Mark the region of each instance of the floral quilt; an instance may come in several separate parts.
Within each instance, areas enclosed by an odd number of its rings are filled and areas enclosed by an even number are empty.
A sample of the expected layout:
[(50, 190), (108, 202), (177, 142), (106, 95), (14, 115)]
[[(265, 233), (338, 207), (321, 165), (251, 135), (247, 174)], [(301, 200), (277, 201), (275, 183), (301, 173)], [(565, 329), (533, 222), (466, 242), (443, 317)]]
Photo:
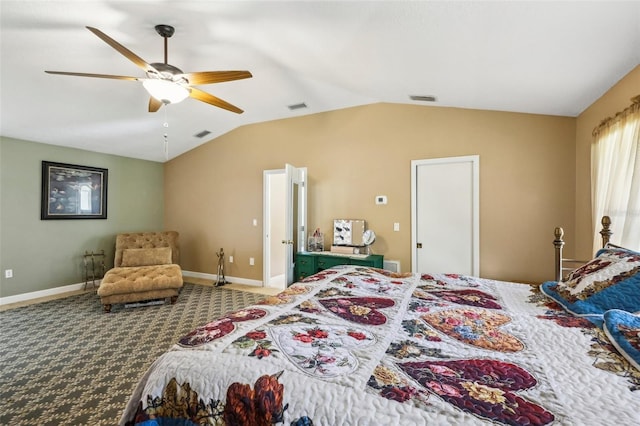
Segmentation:
[(564, 319), (563, 314), (544, 301), (532, 286), (450, 274), (397, 274), (374, 268), (344, 266), (323, 271), (287, 288), (282, 293), (203, 325), (182, 337), (172, 349), (160, 357), (141, 379), (120, 421), (124, 425), (421, 425), (426, 424), (535, 425), (640, 424), (640, 373), (604, 341), (595, 348), (593, 325), (587, 321)]

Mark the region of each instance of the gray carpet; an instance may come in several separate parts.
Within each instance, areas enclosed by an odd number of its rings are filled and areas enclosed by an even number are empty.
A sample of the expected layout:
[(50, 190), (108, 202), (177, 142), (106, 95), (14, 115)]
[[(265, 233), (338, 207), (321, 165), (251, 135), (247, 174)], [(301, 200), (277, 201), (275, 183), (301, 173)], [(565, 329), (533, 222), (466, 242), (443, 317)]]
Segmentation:
[(104, 314), (97, 295), (92, 292), (0, 312), (0, 425), (113, 425), (117, 423), (138, 380), (154, 360), (191, 329), (208, 322), (229, 311), (253, 304), (262, 299), (263, 295), (200, 285), (185, 284), (176, 304), (170, 304), (130, 308), (115, 304), (111, 314)]

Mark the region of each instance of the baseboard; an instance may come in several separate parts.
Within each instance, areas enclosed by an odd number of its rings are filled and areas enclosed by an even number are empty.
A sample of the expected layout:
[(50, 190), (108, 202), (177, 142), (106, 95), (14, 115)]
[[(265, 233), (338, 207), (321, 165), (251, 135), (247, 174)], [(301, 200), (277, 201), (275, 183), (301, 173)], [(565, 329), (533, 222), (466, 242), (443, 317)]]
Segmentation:
[[(226, 281), (231, 282), (235, 284), (241, 284), (245, 285), (261, 287), (263, 286), (263, 282), (259, 280), (253, 280), (244, 278), (225, 276)], [(188, 277), (205, 279), (214, 281), (215, 282), (218, 278), (216, 274), (212, 274), (197, 272), (182, 270), (183, 277)]]
[[(58, 295), (60, 294), (83, 290), (85, 286), (84, 282), (80, 283), (67, 285), (44, 290), (20, 294), (12, 296), (0, 297), (0, 306), (4, 305), (29, 301), (36, 299), (49, 297)], [(226, 277), (226, 280), (238, 284), (261, 287), (263, 286), (263, 282), (258, 280), (253, 280), (244, 278), (232, 277)], [(217, 281), (217, 275), (183, 270), (182, 272), (184, 277), (200, 278), (214, 281)], [(87, 284), (87, 288), (91, 288), (92, 283)], [(99, 286), (100, 281), (96, 280), (96, 286)]]
[(276, 276), (270, 278), (269, 283), (271, 285), (267, 285), (264, 287), (268, 288), (272, 288), (285, 289), (286, 287), (285, 282), (286, 278), (284, 273), (280, 275)]
[[(30, 301), (37, 299), (55, 296), (60, 294), (83, 290), (85, 286), (84, 282), (80, 283), (74, 284), (43, 290), (15, 295), (14, 296), (0, 297), (0, 306), (15, 303)], [(94, 284), (87, 284), (87, 289)], [(96, 287), (100, 282), (96, 279)]]

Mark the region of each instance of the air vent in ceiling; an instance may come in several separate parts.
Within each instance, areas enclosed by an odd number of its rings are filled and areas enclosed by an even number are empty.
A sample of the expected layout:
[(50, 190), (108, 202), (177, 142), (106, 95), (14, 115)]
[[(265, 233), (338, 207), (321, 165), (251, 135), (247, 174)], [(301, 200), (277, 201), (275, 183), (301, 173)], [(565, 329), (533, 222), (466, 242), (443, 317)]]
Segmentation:
[(211, 134), (211, 132), (207, 130), (204, 130), (200, 132), (194, 135), (194, 136), (198, 138), (202, 138), (210, 134)]
[(438, 99), (434, 96), (428, 95), (410, 95), (410, 99), (414, 101), (429, 102), (436, 102), (437, 100)]
[(307, 107), (306, 103), (302, 102), (303, 103), (293, 104), (288, 106), (289, 109), (293, 111), (294, 110), (302, 109), (307, 108)]

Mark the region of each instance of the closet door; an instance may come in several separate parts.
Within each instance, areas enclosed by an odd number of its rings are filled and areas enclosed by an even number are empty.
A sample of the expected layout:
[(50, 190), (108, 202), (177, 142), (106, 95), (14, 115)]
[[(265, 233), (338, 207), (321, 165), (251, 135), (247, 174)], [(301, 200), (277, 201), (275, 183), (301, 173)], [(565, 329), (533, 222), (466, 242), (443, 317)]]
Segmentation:
[(412, 161), (412, 271), (423, 273), (454, 273), (479, 276), (479, 156), (466, 156)]

